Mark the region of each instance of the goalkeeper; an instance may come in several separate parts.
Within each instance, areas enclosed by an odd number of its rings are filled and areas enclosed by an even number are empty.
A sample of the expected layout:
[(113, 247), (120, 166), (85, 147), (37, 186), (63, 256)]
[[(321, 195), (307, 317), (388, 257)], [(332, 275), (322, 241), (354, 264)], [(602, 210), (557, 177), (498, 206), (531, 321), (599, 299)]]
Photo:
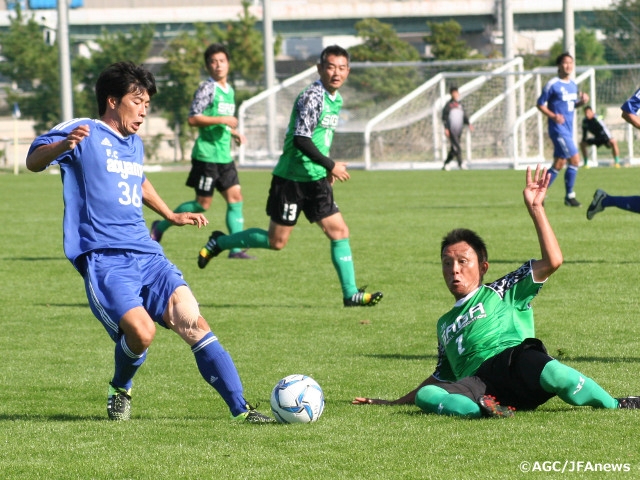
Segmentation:
[(542, 255), (541, 259), (528, 261), (516, 270), (489, 284), (481, 283), (489, 267), (485, 244), (477, 234), (467, 229), (453, 230), (444, 237), (441, 246), (441, 256), (443, 277), (456, 302), (453, 308), (437, 321), (438, 362), (435, 372), (416, 389), (398, 400), (390, 401), (357, 397), (353, 404), (396, 404), (413, 402), (425, 412), (473, 418), (484, 416), (511, 417), (515, 409), (531, 410), (557, 395), (570, 405), (600, 408), (640, 408), (640, 397), (613, 398), (593, 380), (548, 355), (542, 342), (535, 338), (533, 312), (530, 305), (548, 277), (562, 265), (563, 255), (546, 215), (543, 204), (550, 178), (546, 170), (538, 167), (533, 176), (527, 168), (524, 200), (536, 230)]

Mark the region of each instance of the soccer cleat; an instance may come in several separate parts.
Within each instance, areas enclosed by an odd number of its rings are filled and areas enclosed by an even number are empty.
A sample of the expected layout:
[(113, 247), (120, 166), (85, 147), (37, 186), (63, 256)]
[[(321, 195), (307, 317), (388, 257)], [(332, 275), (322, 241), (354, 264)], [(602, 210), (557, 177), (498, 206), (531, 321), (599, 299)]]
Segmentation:
[(256, 259), (256, 257), (248, 254), (245, 249), (240, 251), (236, 252), (230, 252), (228, 256), (229, 259), (243, 259), (252, 260)]
[(157, 229), (157, 227), (160, 222), (161, 221), (157, 220), (153, 222), (152, 223), (150, 231), (150, 235), (151, 239), (159, 243), (161, 243), (160, 242), (162, 238), (163, 232)]
[(222, 250), (217, 244), (217, 239), (222, 236), (226, 235), (220, 231), (213, 231), (210, 236), (208, 241), (204, 247), (200, 250), (198, 258), (198, 266), (200, 269), (204, 269), (210, 260), (210, 259), (219, 255)]
[(275, 419), (261, 413), (257, 411), (254, 407), (249, 404), (246, 405), (247, 411), (244, 412), (232, 418), (234, 420), (239, 422), (250, 423), (276, 423)]
[(640, 409), (640, 397), (636, 396), (629, 396), (631, 397), (617, 398), (618, 404), (618, 408), (627, 409)]
[(588, 208), (586, 215), (588, 220), (590, 220), (598, 213), (604, 210), (604, 207), (602, 206), (602, 202), (607, 196), (606, 192), (598, 188), (594, 194), (593, 199)]
[(131, 413), (131, 390), (126, 390), (122, 388), (116, 387), (110, 382), (108, 391), (107, 410), (108, 416), (110, 420), (119, 421), (129, 420)]
[(366, 286), (359, 289), (358, 288), (358, 292), (353, 295), (349, 298), (344, 298), (343, 303), (345, 307), (373, 306), (375, 306), (383, 297), (383, 292), (367, 293), (365, 291)]
[(567, 206), (576, 207), (580, 207), (581, 205), (581, 203), (574, 197), (565, 197), (564, 202), (565, 205)]
[(508, 418), (515, 416), (515, 408), (510, 406), (506, 407), (502, 406), (496, 399), (496, 398), (490, 395), (483, 395), (478, 402), (481, 409), (483, 416), (488, 417)]

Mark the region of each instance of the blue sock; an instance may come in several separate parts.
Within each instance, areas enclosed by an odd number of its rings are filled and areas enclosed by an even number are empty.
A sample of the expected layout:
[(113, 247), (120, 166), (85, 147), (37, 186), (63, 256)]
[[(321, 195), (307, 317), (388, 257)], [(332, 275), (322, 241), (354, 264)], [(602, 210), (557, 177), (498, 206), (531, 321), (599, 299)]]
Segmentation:
[(567, 196), (572, 193), (575, 183), (578, 171), (577, 166), (569, 165), (566, 170), (564, 175), (566, 194)]
[(133, 353), (126, 344), (125, 336), (121, 334), (116, 342), (115, 353), (115, 372), (111, 383), (116, 387), (123, 388), (128, 391), (132, 385), (132, 380), (139, 367), (144, 363), (147, 355), (147, 349), (140, 355)]
[(548, 174), (550, 175), (550, 179), (549, 186), (554, 182), (559, 172), (554, 168), (553, 167), (548, 170)]
[(632, 212), (636, 213), (640, 213), (640, 196), (608, 196), (603, 199), (602, 204), (603, 207), (607, 207), (614, 206), (621, 209)]
[(229, 354), (222, 346), (215, 335), (210, 331), (198, 342), (191, 348), (196, 360), (199, 371), (204, 379), (217, 390), (227, 404), (233, 417), (247, 411), (246, 405), (247, 403), (243, 396), (243, 389), (242, 384), (235, 366)]

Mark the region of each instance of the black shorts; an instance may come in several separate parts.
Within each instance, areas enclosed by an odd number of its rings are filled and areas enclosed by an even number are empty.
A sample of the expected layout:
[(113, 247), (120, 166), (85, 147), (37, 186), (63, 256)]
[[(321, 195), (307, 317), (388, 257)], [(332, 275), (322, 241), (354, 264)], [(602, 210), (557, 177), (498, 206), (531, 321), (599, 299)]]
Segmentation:
[(185, 185), (194, 188), (197, 196), (208, 197), (213, 196), (214, 189), (223, 192), (231, 187), (239, 184), (239, 180), (236, 167), (234, 162), (224, 163), (213, 163), (192, 159), (192, 167)]
[(462, 379), (451, 384), (437, 385), (450, 393), (456, 393), (464, 395), (477, 402), (482, 395), (493, 395), (503, 406), (512, 406), (519, 410), (531, 410), (546, 402), (555, 395), (544, 390), (540, 384), (540, 378), (543, 368), (554, 358), (547, 354), (546, 349), (540, 340), (534, 338), (524, 339), (521, 344), (507, 349), (482, 363), (474, 376)]
[(310, 182), (297, 182), (273, 175), (266, 208), (266, 213), (274, 223), (286, 226), (295, 226), (302, 211), (310, 223), (315, 223), (340, 211), (334, 201), (332, 186), (326, 178)]
[(600, 136), (587, 138), (584, 142), (589, 145), (594, 145), (598, 147), (602, 146), (603, 145), (608, 145), (610, 141), (610, 138), (604, 135)]

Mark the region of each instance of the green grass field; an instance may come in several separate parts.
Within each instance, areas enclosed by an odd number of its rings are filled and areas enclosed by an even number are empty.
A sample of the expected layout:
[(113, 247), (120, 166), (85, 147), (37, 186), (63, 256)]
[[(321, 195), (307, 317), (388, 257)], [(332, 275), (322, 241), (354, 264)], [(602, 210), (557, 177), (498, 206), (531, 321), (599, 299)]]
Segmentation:
[[(535, 233), (522, 200), (524, 171), (353, 172), (351, 182), (336, 185), (336, 198), (349, 225), (358, 283), (385, 293), (382, 303), (372, 309), (343, 309), (338, 281), (330, 260), (328, 243), (318, 228), (302, 220), (283, 252), (253, 251), (258, 261), (230, 261), (221, 255), (202, 271), (196, 266), (196, 254), (212, 229), (173, 228), (162, 241), (167, 256), (181, 269), (201, 304), (201, 311), (237, 364), (248, 400), (268, 412), (270, 391), (280, 377), (297, 372), (313, 376), (325, 390), (327, 408), (317, 424), (305, 425), (236, 425), (220, 397), (202, 381), (189, 348), (173, 333), (159, 329), (146, 362), (135, 378), (132, 421), (119, 423), (106, 421), (106, 388), (112, 374), (113, 344), (88, 307), (81, 278), (62, 254), (62, 207), (60, 177), (47, 174), (0, 174), (0, 313), (0, 389), (0, 479), (313, 479), (638, 478), (640, 474), (640, 411), (605, 411), (572, 407), (554, 398), (534, 412), (519, 412), (512, 420), (466, 420), (424, 415), (415, 407), (355, 406), (350, 403), (355, 396), (399, 397), (432, 373), (436, 357), (435, 322), (453, 303), (441, 277), (438, 249), (441, 236), (454, 227), (477, 229), (489, 246), (489, 282), (539, 254)], [(554, 184), (545, 203), (566, 260), (535, 300), (537, 334), (555, 356), (599, 382), (612, 396), (640, 395), (639, 216), (611, 208), (587, 222), (584, 212), (596, 187), (624, 195), (640, 194), (640, 168), (580, 170), (577, 187), (582, 209), (564, 207), (562, 177)], [(270, 177), (269, 172), (242, 171), (246, 226), (267, 226), (264, 208)], [(192, 198), (192, 191), (184, 186), (186, 172), (148, 174), (170, 207)], [(580, 473), (522, 472), (524, 462), (560, 468), (567, 462), (585, 462)], [(208, 215), (212, 227), (224, 229), (224, 203), (218, 196)], [(629, 464), (629, 473), (588, 471), (598, 464)], [(147, 223), (158, 217), (147, 209)]]

